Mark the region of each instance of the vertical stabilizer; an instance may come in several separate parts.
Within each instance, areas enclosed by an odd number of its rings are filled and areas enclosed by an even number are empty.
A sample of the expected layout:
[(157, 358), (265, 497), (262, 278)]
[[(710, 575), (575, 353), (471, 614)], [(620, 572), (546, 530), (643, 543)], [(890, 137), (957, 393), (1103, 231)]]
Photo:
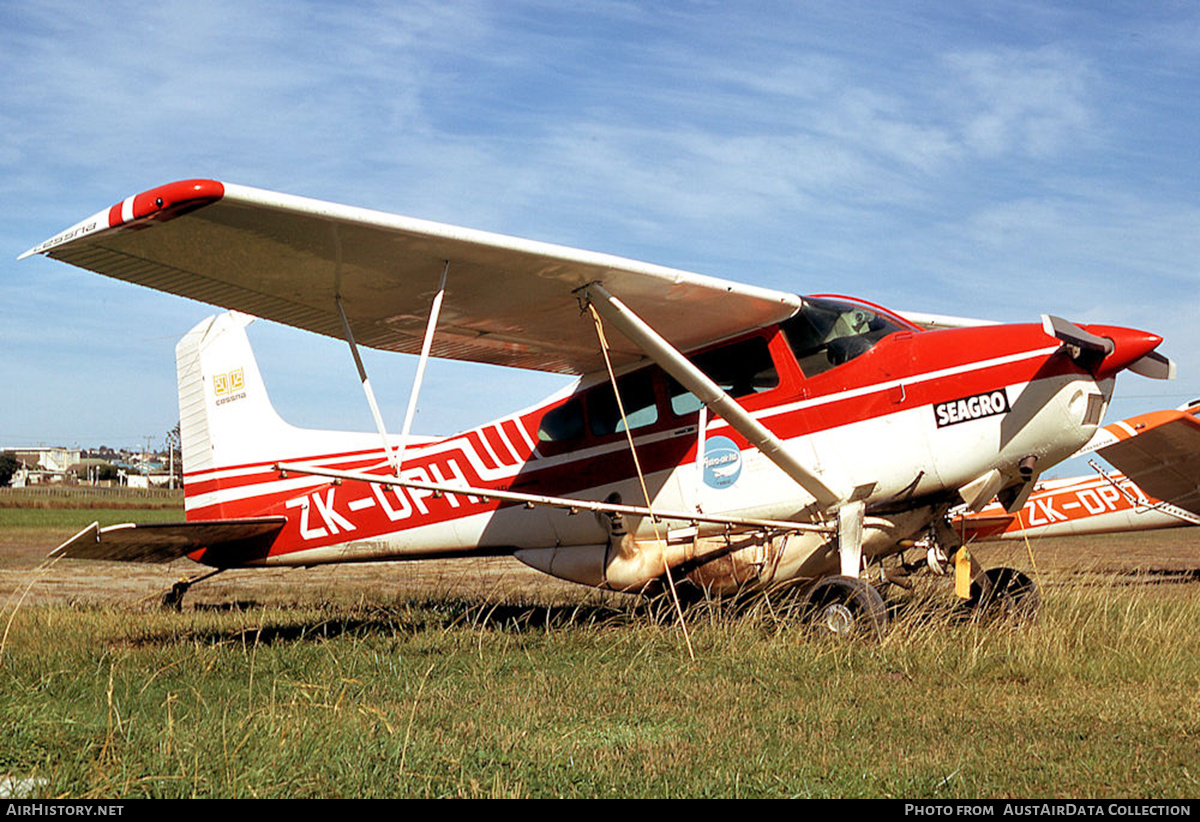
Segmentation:
[(282, 461), (346, 459), (387, 461), (378, 433), (305, 429), (290, 425), (279, 416), (269, 398), (245, 329), (255, 318), (232, 311), (201, 321), (178, 342), (176, 351), (186, 508), (189, 520), (255, 516), (263, 514), (248, 503), (266, 493), (280, 478), (271, 466)]
[(282, 420), (271, 404), (245, 331), (253, 317), (229, 311), (202, 321), (183, 337), (176, 348), (183, 461), (187, 473), (284, 457), (297, 454), (301, 432)]

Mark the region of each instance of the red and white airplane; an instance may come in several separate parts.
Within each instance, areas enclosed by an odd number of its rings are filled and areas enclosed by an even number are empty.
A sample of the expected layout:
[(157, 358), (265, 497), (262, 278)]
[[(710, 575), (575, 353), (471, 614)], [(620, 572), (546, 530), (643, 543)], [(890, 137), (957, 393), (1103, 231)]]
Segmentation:
[(956, 527), (966, 540), (1061, 536), (1147, 530), (1200, 524), (1200, 399), (1174, 410), (1155, 411), (1110, 424), (1099, 430), (1081, 453), (1097, 453), (1120, 470), (1110, 472), (1091, 460), (1094, 475), (1039, 482), (1023, 508), (1009, 513), (996, 503), (958, 518)]
[[(998, 496), (1014, 511), (1023, 505), (1039, 473), (1076, 452), (1096, 433), (1120, 370), (1168, 379), (1174, 370), (1153, 333), (1044, 317), (1041, 323), (975, 326), (927, 317), (923, 325), (872, 304), (839, 297), (803, 297), (610, 256), (207, 180), (188, 180), (139, 193), (67, 229), (23, 255), (42, 254), (103, 274), (348, 341), (379, 431), (375, 434), (298, 430), (278, 418), (270, 403), (244, 331), (245, 315), (225, 314), (201, 321), (177, 346), (187, 523), (90, 527), (56, 550), (58, 556), (162, 562), (183, 556), (219, 569), (504, 554), (559, 578), (619, 591), (640, 591), (682, 579), (715, 593), (802, 583), (831, 631), (887, 619), (878, 591), (880, 564), (932, 532), (948, 556), (959, 547), (944, 515), (963, 501), (979, 509)], [(420, 439), (407, 435), (424, 368), (430, 355), (577, 375), (571, 387), (525, 409), (453, 436)], [(386, 433), (356, 346), (421, 354), (408, 417), (398, 438)]]

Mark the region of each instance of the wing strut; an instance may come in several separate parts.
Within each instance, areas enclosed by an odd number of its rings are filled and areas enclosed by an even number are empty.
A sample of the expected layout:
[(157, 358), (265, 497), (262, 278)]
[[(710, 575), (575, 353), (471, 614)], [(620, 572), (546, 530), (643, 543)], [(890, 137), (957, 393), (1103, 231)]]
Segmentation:
[(415, 414), (419, 393), (422, 385), (425, 368), (429, 358), (433, 339), (444, 297), (450, 264), (446, 259), (437, 292), (433, 300), (412, 389), (410, 396), (402, 431), (396, 470), (398, 476)]
[(343, 307), (340, 295), (337, 295), (335, 301), (346, 339), (349, 345), (370, 410), (383, 443), (384, 451), (395, 475), (400, 476), (400, 463), (389, 443), (388, 436), (381, 414), (358, 350), (351, 327)]
[(1180, 520), (1184, 523), (1194, 525), (1200, 525), (1200, 517), (1184, 509), (1165, 501), (1161, 501), (1152, 505), (1130, 493), (1127, 489), (1123, 487), (1094, 460), (1089, 460), (1089, 466), (1124, 497), (1134, 508), (1139, 513), (1151, 511), (1159, 511)]
[(432, 303), (414, 382), (408, 404), (398, 447), (394, 451), (390, 445), (385, 426), (357, 347), (351, 327), (343, 306), (340, 294), (334, 298), (345, 335), (353, 356), (369, 407), (383, 442), (385, 453), (395, 475), (400, 476), (403, 460), (411, 430), (424, 373), (430, 355), (431, 347), (443, 300), (448, 276), (449, 264), (447, 259), (444, 266), (437, 292)]
[(342, 471), (303, 463), (278, 462), (273, 467), (285, 479), (290, 473), (429, 491), (439, 494), (454, 494), (498, 501), (502, 503), (519, 503), (528, 508), (542, 506), (562, 509), (574, 513), (585, 511), (653, 518), (657, 521), (712, 525), (723, 531), (730, 529), (752, 529), (787, 532), (834, 533), (834, 528), (829, 525), (792, 521), (713, 515), (696, 512), (655, 509), (653, 511), (646, 507), (573, 498), (556, 497), (465, 485), (424, 482), (361, 472)]
[(822, 509), (831, 509), (849, 496), (831, 488), (791, 454), (781, 440), (744, 410), (741, 406), (681, 353), (599, 283), (593, 282), (582, 289), (587, 298), (606, 319), (617, 327), (646, 354), (699, 399), (715, 414), (720, 416), (790, 477), (815, 498)]

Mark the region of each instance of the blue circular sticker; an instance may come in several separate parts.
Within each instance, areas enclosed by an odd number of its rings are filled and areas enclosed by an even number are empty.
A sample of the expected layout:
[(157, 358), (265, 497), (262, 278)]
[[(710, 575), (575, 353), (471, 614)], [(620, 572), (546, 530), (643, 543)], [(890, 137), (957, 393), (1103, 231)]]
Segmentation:
[(726, 488), (735, 483), (739, 476), (742, 466), (742, 455), (736, 444), (728, 438), (719, 436), (711, 438), (706, 441), (703, 463), (703, 480), (706, 485), (715, 488)]

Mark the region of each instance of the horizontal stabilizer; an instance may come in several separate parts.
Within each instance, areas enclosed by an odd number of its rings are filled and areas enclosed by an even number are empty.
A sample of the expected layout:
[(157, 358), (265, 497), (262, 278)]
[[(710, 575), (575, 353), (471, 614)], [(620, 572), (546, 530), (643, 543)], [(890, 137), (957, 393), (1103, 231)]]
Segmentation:
[(286, 517), (267, 517), (254, 519), (234, 519), (177, 523), (143, 524), (127, 523), (100, 528), (95, 522), (50, 553), (51, 558), (67, 557), (72, 558), (129, 562), (166, 563), (203, 549), (210, 550), (204, 561), (211, 565), (220, 564), (220, 557), (228, 551), (231, 559), (270, 542), (286, 523)]
[(977, 327), (995, 325), (1000, 324), (996, 321), (992, 320), (944, 315), (914, 311), (903, 310), (895, 312), (905, 319), (927, 330), (935, 330), (951, 328)]

